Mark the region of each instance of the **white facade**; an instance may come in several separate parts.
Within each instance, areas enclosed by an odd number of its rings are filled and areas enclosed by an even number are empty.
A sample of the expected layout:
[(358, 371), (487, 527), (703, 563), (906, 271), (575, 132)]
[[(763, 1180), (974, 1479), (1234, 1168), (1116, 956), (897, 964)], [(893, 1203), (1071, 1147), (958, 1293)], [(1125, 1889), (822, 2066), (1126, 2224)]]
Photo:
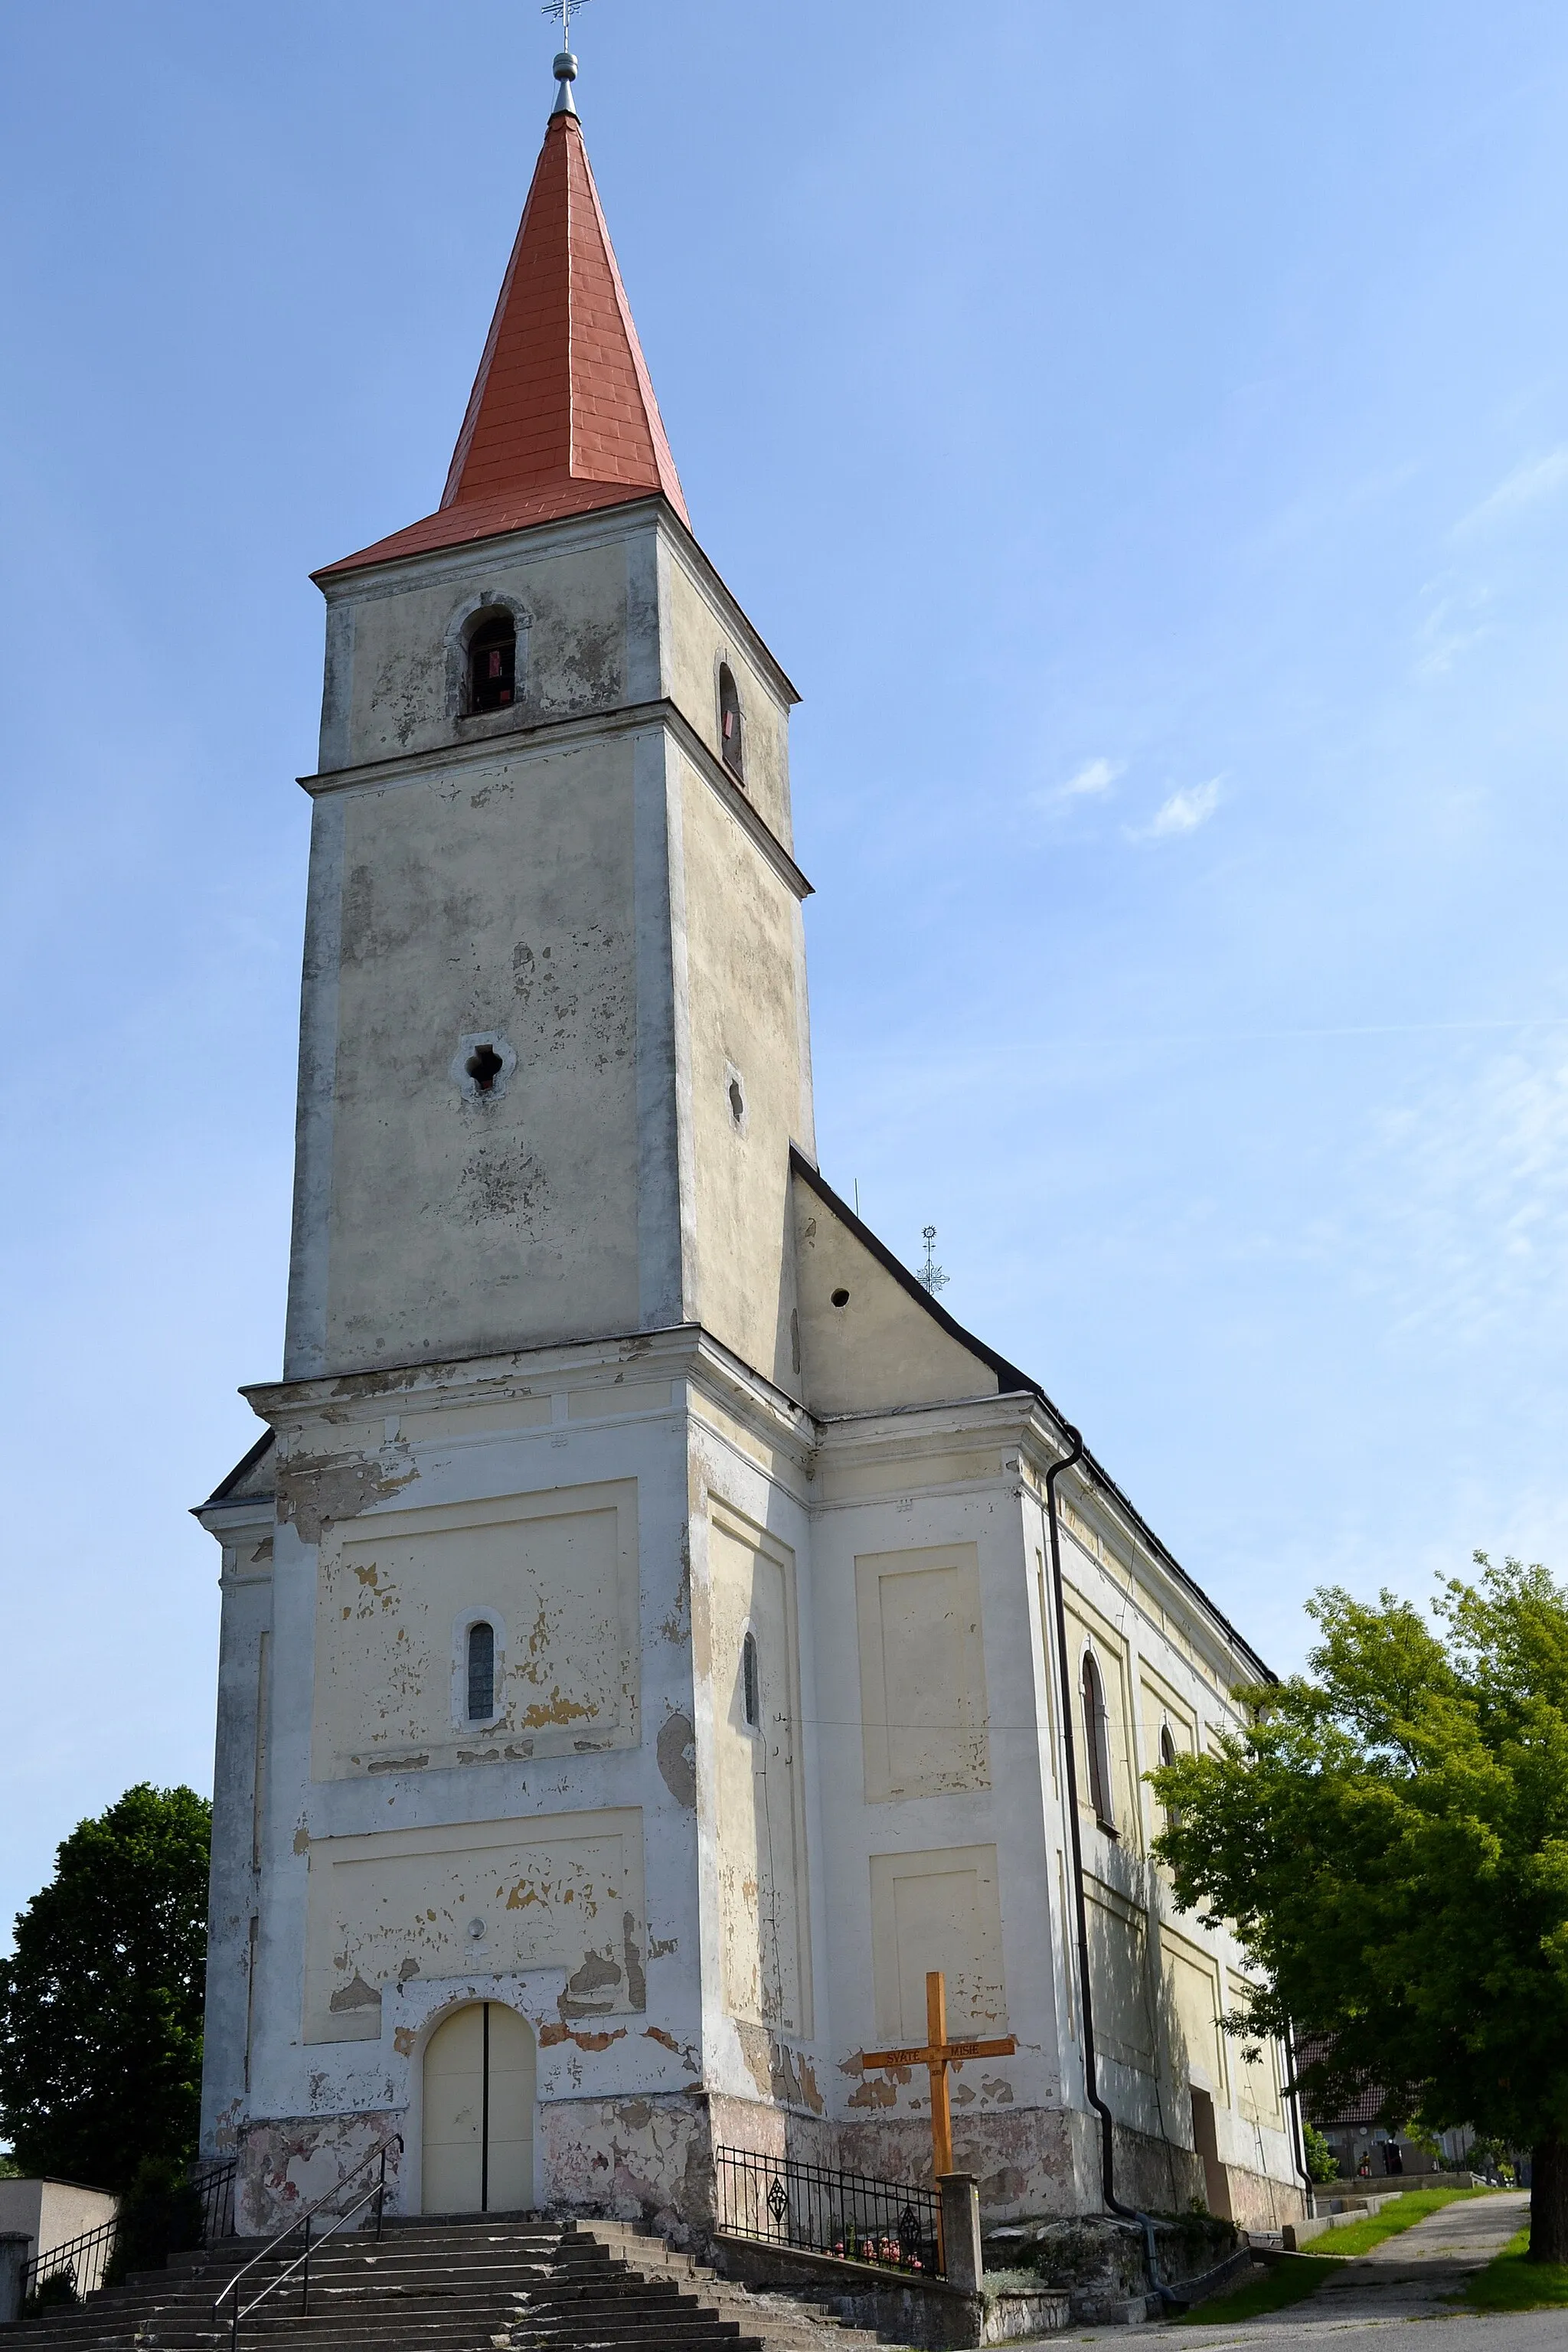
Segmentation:
[[(242, 2227), (261, 2223), (395, 2128), (404, 2208), (479, 2199), (455, 2156), (478, 2066), (509, 2200), (710, 2226), (715, 2147), (766, 2148), (899, 2179), (930, 2177), (926, 2082), (863, 2071), (863, 2049), (924, 2038), (924, 1970), (945, 1969), (952, 2028), (1017, 2036), (1017, 2055), (962, 2069), (953, 2090), (957, 2162), (979, 2176), (987, 2220), (1100, 2209), (1100, 2132), (1087, 2095), (1045, 1476), (1067, 1442), (1041, 1392), (951, 1322), (838, 1202), (815, 1170), (799, 871), (790, 851), (786, 680), (667, 504), (657, 499), (327, 579), (329, 652), (306, 947), (295, 1228), (285, 1379), (247, 1392), (271, 1435), (200, 1513), (224, 1549), (224, 1595), (204, 2147), (241, 2150)], [(1070, 1683), (1091, 1654), (1104, 1696), (1102, 1824), (1079, 1807), (1101, 2087), (1118, 2119), (1117, 2191), (1125, 2201), (1179, 2210), (1196, 2194), (1253, 2223), (1300, 2210), (1275, 2051), (1248, 2059), (1220, 2026), (1241, 1991), (1235, 1949), (1173, 1916), (1148, 1850), (1160, 1739), (1199, 1749), (1236, 1719), (1228, 1690), (1258, 1664), (1089, 1462), (1058, 1482)], [(483, 718), (463, 716), (464, 632), (498, 611), (517, 625), (518, 698)], [(722, 756), (720, 675), (734, 678), (743, 719), (744, 780)], [(494, 1685), (469, 1679), (472, 1628)], [(1078, 1784), (1092, 1784), (1078, 1708)]]

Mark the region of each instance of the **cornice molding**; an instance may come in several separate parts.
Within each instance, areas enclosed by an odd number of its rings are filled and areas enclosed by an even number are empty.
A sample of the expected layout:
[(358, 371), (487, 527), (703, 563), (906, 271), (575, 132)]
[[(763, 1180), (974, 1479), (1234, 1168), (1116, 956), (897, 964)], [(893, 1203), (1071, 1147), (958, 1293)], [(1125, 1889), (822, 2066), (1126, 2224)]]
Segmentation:
[(296, 781), (313, 798), (337, 793), (367, 792), (475, 766), (494, 764), (500, 756), (549, 752), (588, 740), (635, 734), (662, 726), (672, 735), (679, 749), (798, 900), (814, 895), (814, 886), (672, 698), (663, 698), (495, 732), (428, 750), (300, 776)]
[(698, 541), (660, 492), (575, 516), (561, 518), (448, 547), (386, 560), (342, 574), (329, 568), (310, 575), (329, 604), (376, 600), (405, 592), (416, 572), (434, 581), (471, 573), (476, 564), (494, 557), (504, 562), (537, 551), (552, 553), (622, 541), (650, 526), (664, 535), (701, 583), (787, 709), (798, 705), (803, 698)]

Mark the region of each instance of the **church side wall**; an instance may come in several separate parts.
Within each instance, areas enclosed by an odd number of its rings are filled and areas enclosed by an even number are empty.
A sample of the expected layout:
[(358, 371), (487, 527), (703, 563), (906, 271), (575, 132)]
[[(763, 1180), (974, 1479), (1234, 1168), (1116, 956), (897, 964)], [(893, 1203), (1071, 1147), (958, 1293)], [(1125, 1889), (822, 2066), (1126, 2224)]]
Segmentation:
[[(1215, 1648), (1215, 1635), (1139, 1555), (1124, 1532), (1100, 1524), (1094, 1499), (1069, 1477), (1059, 1497), (1075, 1745), (1100, 2086), (1125, 2136), (1128, 2200), (1179, 2210), (1194, 2193), (1247, 2226), (1278, 2226), (1244, 2216), (1303, 2208), (1283, 2091), (1283, 2054), (1273, 2042), (1254, 2043), (1226, 2032), (1226, 2020), (1247, 2003), (1243, 1956), (1227, 1930), (1176, 1911), (1168, 1874), (1149, 1851), (1160, 1826), (1157, 1803), (1143, 1776), (1160, 1764), (1162, 1732), (1179, 1753), (1200, 1752), (1239, 1720), (1227, 1688), (1248, 1669)], [(1091, 1780), (1081, 1690), (1084, 1655), (1094, 1657), (1104, 1702), (1104, 1732), (1117, 1834), (1110, 1835), (1089, 1801)], [(1215, 2170), (1205, 2168), (1194, 2096), (1212, 2102)]]

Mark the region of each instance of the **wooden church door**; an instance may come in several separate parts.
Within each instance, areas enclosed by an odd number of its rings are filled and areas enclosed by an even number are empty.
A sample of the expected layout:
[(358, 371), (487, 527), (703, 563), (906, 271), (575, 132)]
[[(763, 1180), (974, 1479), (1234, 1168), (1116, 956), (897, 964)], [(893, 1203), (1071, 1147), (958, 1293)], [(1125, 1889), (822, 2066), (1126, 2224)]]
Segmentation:
[(533, 2135), (536, 2051), (532, 2031), (518, 2013), (500, 2003), (484, 2002), (461, 2009), (442, 2022), (426, 2045), (424, 2063), (422, 2208), (426, 2214), (525, 2210), (533, 2208)]

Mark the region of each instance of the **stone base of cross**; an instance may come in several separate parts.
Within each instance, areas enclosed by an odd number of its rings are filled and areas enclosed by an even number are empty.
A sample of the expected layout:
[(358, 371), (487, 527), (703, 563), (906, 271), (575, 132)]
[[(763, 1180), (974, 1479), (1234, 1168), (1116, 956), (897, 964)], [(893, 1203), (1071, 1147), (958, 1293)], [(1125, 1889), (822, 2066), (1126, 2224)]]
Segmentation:
[(950, 2041), (947, 2033), (945, 1979), (942, 1970), (928, 1972), (926, 1979), (928, 2042), (927, 2045), (860, 2053), (862, 2069), (900, 2068), (924, 2064), (929, 2069), (934, 2175), (938, 2182), (953, 2171), (948, 2067), (969, 2059), (1016, 2054), (1016, 2043), (1013, 2036), (974, 2041)]

